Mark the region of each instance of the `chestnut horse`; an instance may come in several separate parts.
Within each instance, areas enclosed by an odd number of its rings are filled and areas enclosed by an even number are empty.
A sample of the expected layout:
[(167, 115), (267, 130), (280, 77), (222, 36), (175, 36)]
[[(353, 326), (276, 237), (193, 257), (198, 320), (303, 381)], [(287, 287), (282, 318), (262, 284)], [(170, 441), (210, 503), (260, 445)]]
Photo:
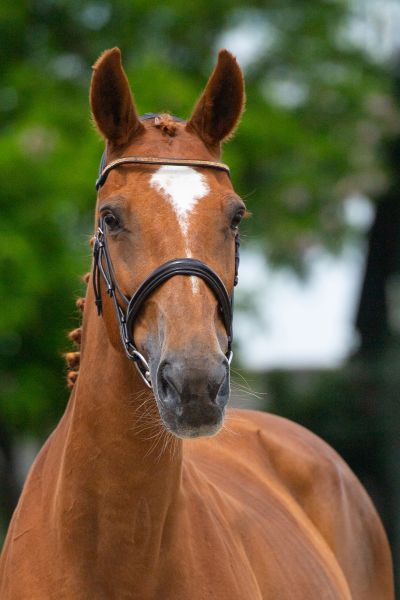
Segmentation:
[(95, 64), (90, 94), (93, 117), (107, 144), (98, 185), (93, 269), (83, 315), (80, 369), (64, 416), (38, 456), (30, 472), (10, 526), (3, 551), (0, 572), (0, 600), (209, 600), (393, 600), (390, 550), (380, 520), (364, 489), (340, 457), (318, 437), (297, 425), (279, 417), (251, 411), (228, 411), (229, 428), (210, 438), (221, 428), (229, 393), (230, 304), (235, 276), (235, 252), (238, 224), (246, 209), (232, 187), (227, 167), (219, 162), (221, 142), (234, 131), (244, 105), (243, 77), (234, 57), (225, 50), (220, 52), (217, 65), (188, 122), (166, 115), (138, 118), (118, 49), (106, 51)]

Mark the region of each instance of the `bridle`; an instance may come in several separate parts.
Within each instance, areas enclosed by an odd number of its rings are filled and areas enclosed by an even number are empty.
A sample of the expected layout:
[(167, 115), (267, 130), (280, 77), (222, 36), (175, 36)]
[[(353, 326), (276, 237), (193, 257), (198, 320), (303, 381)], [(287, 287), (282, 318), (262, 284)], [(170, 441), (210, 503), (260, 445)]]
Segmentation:
[[(202, 278), (217, 298), (222, 319), (226, 330), (228, 343), (226, 357), (230, 364), (232, 357), (232, 339), (233, 295), (229, 295), (223, 282), (216, 272), (203, 262), (193, 258), (177, 258), (164, 263), (153, 271), (141, 284), (130, 298), (125, 295), (118, 284), (108, 248), (107, 229), (104, 217), (100, 217), (93, 247), (93, 284), (95, 299), (98, 315), (102, 315), (101, 278), (105, 281), (107, 293), (113, 302), (118, 322), (122, 344), (129, 359), (133, 360), (144, 382), (148, 387), (152, 388), (149, 364), (142, 354), (137, 350), (133, 336), (133, 327), (137, 316), (144, 303), (154, 290), (172, 277), (178, 275), (194, 276)], [(110, 171), (117, 167), (128, 164), (192, 166), (202, 168), (216, 169), (230, 174), (229, 167), (222, 163), (203, 160), (182, 159), (155, 157), (128, 156), (119, 158), (106, 165), (106, 150), (101, 160), (96, 187), (97, 191), (103, 186)], [(234, 286), (238, 285), (238, 277), (240, 238), (237, 232), (235, 239), (235, 267)], [(157, 117), (155, 113), (148, 113), (140, 119), (147, 119)], [(117, 299), (116, 290), (119, 297), (125, 306), (123, 309)], [(174, 117), (178, 121), (182, 120)]]

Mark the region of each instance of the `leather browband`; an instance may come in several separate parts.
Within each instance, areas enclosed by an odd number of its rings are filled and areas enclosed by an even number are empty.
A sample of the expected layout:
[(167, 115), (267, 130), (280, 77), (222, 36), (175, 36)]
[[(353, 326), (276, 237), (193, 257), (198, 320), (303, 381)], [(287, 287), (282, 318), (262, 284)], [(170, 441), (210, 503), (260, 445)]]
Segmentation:
[(159, 165), (172, 165), (181, 166), (200, 167), (211, 168), (226, 172), (230, 177), (230, 169), (225, 163), (193, 159), (153, 157), (127, 156), (116, 159), (105, 166), (101, 163), (101, 171), (97, 180), (96, 181), (96, 190), (99, 190), (104, 184), (110, 171), (119, 165), (130, 164)]

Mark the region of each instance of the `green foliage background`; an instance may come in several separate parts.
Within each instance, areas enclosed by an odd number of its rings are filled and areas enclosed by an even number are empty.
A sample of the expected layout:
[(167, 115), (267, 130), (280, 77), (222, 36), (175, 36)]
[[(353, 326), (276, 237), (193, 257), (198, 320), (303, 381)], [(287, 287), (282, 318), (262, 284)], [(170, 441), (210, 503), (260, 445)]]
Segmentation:
[(67, 400), (61, 354), (66, 345), (63, 334), (76, 324), (78, 316), (73, 314), (73, 299), (82, 289), (78, 275), (89, 268), (89, 239), (95, 198), (93, 184), (103, 145), (91, 126), (87, 100), (91, 65), (105, 48), (120, 46), (140, 112), (168, 110), (181, 117), (187, 117), (214, 64), (218, 47), (232, 34), (258, 38), (261, 49), (245, 64), (248, 104), (236, 141), (226, 147), (224, 158), (231, 165), (237, 190), (245, 197), (255, 217), (248, 223), (246, 234), (263, 247), (275, 265), (287, 264), (302, 272), (304, 252), (313, 244), (321, 244), (335, 252), (352, 232), (343, 223), (343, 199), (351, 189), (370, 191), (382, 179), (376, 145), (388, 119), (375, 106), (387, 87), (386, 74), (351, 45), (343, 34), (349, 14), (348, 3), (337, 0), (238, 3), (233, 0), (152, 3), (140, 1), (35, 0), (27, 3), (3, 0), (0, 24), (1, 55), (0, 102), (1, 127), (0, 150), (0, 248), (1, 266), (0, 293), (1, 419), (18, 432), (29, 431), (42, 434), (50, 428)]

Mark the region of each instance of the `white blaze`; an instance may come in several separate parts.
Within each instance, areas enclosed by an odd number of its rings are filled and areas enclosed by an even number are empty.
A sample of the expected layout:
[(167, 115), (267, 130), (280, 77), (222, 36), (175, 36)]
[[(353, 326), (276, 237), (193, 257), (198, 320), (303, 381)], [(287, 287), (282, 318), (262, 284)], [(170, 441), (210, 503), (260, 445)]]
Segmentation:
[[(209, 193), (210, 189), (205, 176), (191, 167), (185, 166), (163, 165), (152, 176), (150, 180), (150, 185), (160, 193), (172, 206), (176, 214), (179, 225), (184, 237), (186, 255), (191, 258), (188, 235), (190, 215), (197, 203)], [(198, 283), (197, 278), (191, 277), (193, 293), (198, 292)]]
[(206, 179), (204, 175), (187, 166), (177, 166), (163, 165), (153, 175), (150, 180), (150, 185), (166, 198), (171, 204), (174, 209), (178, 219), (179, 224), (183, 234), (187, 238), (190, 214), (198, 201), (208, 194), (210, 190)]

